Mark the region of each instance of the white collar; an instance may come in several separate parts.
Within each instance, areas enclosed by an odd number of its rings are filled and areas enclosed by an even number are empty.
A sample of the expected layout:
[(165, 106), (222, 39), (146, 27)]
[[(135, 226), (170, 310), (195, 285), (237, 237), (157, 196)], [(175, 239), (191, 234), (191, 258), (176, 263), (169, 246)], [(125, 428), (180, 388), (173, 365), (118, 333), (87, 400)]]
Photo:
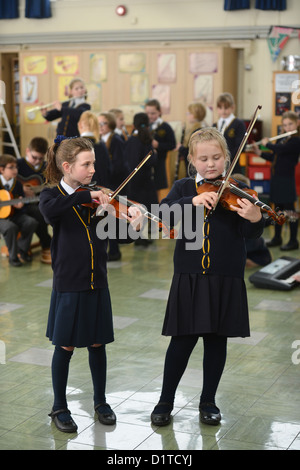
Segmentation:
[(90, 131), (86, 131), (82, 133), (79, 135), (82, 137), (94, 137), (94, 134)]
[(109, 137), (111, 134), (111, 132), (110, 132), (106, 134), (101, 136), (101, 140), (104, 140), (102, 141), (107, 142), (109, 138)]
[(196, 178), (196, 182), (197, 184), (204, 179), (197, 171)]
[(8, 185), (9, 187), (10, 190), (12, 186), (14, 181), (14, 178), (11, 178), (11, 179), (7, 181), (2, 174), (0, 175), (1, 181), (3, 186)]
[(163, 119), (160, 117), (158, 118), (157, 119), (157, 120), (151, 124), (151, 129), (155, 130), (158, 127), (163, 123)]
[(30, 165), (36, 170), (38, 170), (40, 167), (40, 163), (35, 165), (29, 162), (29, 160), (27, 156), (25, 158), (26, 160), (29, 164)]
[(78, 188), (75, 189), (70, 186), (65, 182), (63, 178), (62, 178), (60, 182), (61, 185), (66, 192), (70, 195), (74, 193)]
[(235, 116), (232, 112), (226, 119), (224, 118), (219, 118), (218, 123), (218, 128), (220, 128), (222, 122), (225, 121), (225, 126), (227, 127), (230, 123), (235, 117)]
[[(203, 180), (205, 179), (197, 172), (196, 177), (196, 182), (197, 184)], [(224, 170), (222, 174), (223, 178), (226, 174), (226, 171)]]

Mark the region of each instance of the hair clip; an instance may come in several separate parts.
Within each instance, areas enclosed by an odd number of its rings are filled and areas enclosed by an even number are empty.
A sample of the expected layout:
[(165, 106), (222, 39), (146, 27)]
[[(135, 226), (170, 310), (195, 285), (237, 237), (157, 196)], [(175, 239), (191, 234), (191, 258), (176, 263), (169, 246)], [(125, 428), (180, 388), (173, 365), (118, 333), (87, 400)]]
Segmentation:
[(54, 143), (59, 144), (64, 140), (68, 140), (73, 139), (78, 137), (79, 136), (69, 137), (62, 135), (56, 135), (58, 136), (54, 139)]

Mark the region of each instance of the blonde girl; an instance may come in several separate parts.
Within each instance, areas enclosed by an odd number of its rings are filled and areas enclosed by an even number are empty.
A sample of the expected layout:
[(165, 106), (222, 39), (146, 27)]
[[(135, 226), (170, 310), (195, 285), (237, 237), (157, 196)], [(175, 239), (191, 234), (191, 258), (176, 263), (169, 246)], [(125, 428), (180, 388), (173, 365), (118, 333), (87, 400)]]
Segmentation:
[[(203, 360), (203, 384), (199, 404), (200, 419), (204, 424), (215, 425), (220, 424), (221, 414), (215, 402), (216, 393), (226, 360), (227, 337), (250, 336), (246, 289), (243, 276), (246, 258), (245, 238), (258, 238), (263, 230), (263, 219), (258, 208), (245, 199), (241, 199), (238, 203), (239, 207), (229, 212), (218, 203), (212, 215), (208, 220), (206, 230), (207, 238), (204, 246), (195, 250), (187, 249), (187, 240), (184, 235), (187, 231), (182, 229), (182, 237), (177, 240), (174, 255), (174, 273), (169, 295), (163, 327), (162, 334), (172, 337), (166, 354), (162, 390), (159, 401), (151, 415), (153, 425), (161, 426), (170, 424), (176, 389), (187, 366), (191, 354), (200, 337), (203, 338), (204, 355)], [(190, 233), (194, 233), (196, 228), (197, 206), (204, 206), (205, 210), (216, 205), (217, 193), (204, 191), (198, 194), (197, 187), (202, 185), (205, 179), (212, 180), (222, 177), (229, 159), (228, 149), (224, 137), (214, 128), (205, 128), (191, 135), (189, 147), (189, 159), (195, 170), (195, 175), (176, 181), (167, 197), (161, 203), (169, 206), (178, 205), (182, 208), (182, 227), (191, 227)], [(203, 265), (204, 255), (209, 262)], [(190, 205), (192, 210), (185, 210)]]

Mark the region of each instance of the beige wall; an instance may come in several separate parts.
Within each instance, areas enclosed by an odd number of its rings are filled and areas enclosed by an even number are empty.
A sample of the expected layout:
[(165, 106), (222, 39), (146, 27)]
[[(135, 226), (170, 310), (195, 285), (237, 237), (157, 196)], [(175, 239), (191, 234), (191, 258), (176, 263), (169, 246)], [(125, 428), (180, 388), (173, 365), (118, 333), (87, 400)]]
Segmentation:
[[(102, 0), (58, 0), (51, 3), (53, 18), (43, 20), (23, 19), (0, 21), (0, 34), (11, 34), (13, 29), (20, 33), (38, 32), (43, 33), (65, 31), (70, 31), (136, 29), (185, 28), (213, 27), (221, 26), (226, 28), (232, 26), (275, 25), (295, 25), (299, 20), (300, 4), (299, 0), (287, 0), (288, 10), (282, 12), (274, 11), (261, 11), (254, 8), (255, 1), (251, 0), (251, 9), (232, 12), (227, 12), (223, 10), (224, 0), (128, 0), (124, 1)], [(121, 3), (126, 4), (129, 13), (123, 17), (118, 17), (115, 13), (115, 7)], [(20, 16), (24, 16), (24, 10), (25, 0), (20, 0)]]
[[(296, 25), (300, 17), (300, 2), (296, 0), (288, 0), (288, 10), (281, 12), (268, 12), (257, 10), (253, 6), (255, 2), (251, 0), (252, 9), (244, 11), (228, 12), (223, 11), (223, 0), (127, 0), (123, 2), (128, 8), (128, 15), (119, 18), (115, 13), (115, 7), (121, 2), (110, 0), (59, 0), (51, 3), (53, 18), (41, 20), (24, 19), (24, 10), (25, 0), (20, 0), (20, 18), (15, 20), (0, 20), (0, 40), (12, 34), (21, 35), (22, 39), (22, 46), (13, 46), (5, 45), (1, 50), (23, 50), (27, 48), (26, 37), (30, 34), (40, 34), (42, 39), (46, 33), (84, 32), (99, 31), (128, 31), (200, 28), (211, 28), (250, 27), (264, 25)], [(281, 69), (280, 60), (285, 55), (299, 55), (299, 39), (294, 37), (290, 39), (276, 62), (272, 63), (266, 39), (223, 41), (217, 41), (206, 43), (212, 46), (219, 44), (228, 45), (239, 50), (239, 73), (238, 112), (240, 117), (248, 119), (258, 103), (262, 105), (261, 118), (264, 122), (264, 132), (267, 136), (271, 131), (272, 101), (272, 77), (273, 71)], [(174, 43), (169, 45), (164, 42), (163, 46), (165, 50), (174, 47)], [(244, 71), (245, 63), (252, 66), (252, 71)], [(199, 46), (203, 47), (203, 41), (199, 41)], [(179, 115), (176, 119), (183, 119)], [(94, 44), (98, 48), (99, 44)]]

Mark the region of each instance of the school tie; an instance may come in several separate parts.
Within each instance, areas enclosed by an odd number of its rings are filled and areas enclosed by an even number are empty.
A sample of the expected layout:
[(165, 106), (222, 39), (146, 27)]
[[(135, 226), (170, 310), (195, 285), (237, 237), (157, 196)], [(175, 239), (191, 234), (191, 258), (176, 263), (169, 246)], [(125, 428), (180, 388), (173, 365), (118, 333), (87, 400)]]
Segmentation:
[(224, 119), (221, 124), (220, 131), (220, 133), (223, 133), (223, 130), (225, 126), (226, 121)]

